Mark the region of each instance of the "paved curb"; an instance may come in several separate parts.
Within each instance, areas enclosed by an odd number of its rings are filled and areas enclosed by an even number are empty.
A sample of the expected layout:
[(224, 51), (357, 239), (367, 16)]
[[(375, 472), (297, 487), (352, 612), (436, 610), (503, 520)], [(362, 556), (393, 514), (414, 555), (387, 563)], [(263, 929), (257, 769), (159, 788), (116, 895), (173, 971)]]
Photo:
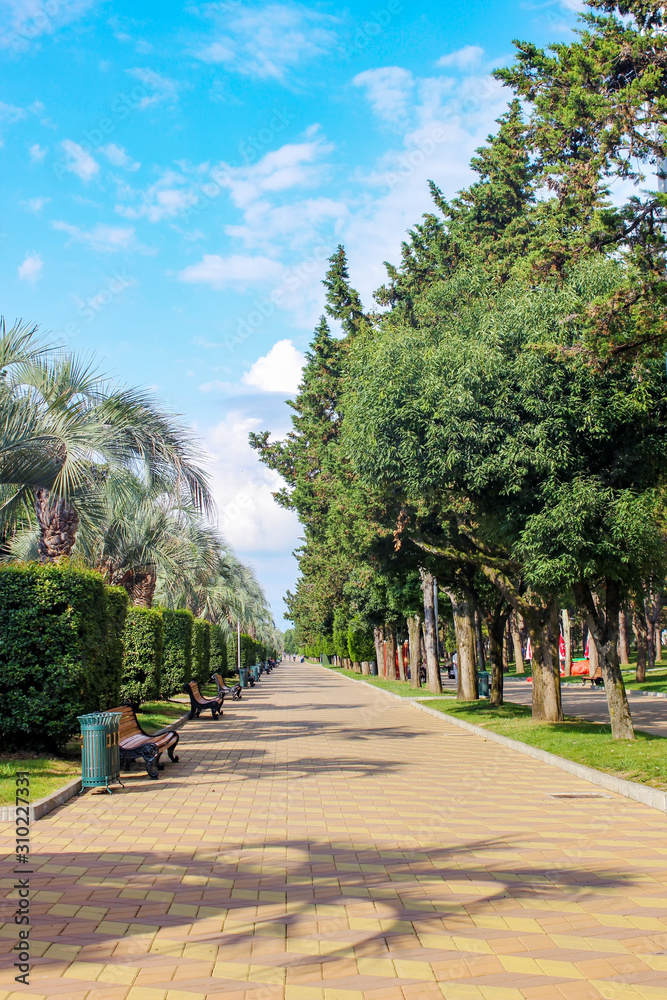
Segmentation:
[[(401, 703), (410, 705), (439, 719), (482, 737), (486, 740), (498, 743), (508, 748), (556, 767), (579, 778), (636, 801), (667, 814), (667, 793), (649, 786), (619, 778), (566, 759), (513, 739), (506, 737), (431, 708), (414, 699), (401, 696), (373, 685), (367, 684), (365, 686)], [(339, 674), (343, 678), (353, 683), (359, 683), (352, 678)]]
[[(82, 789), (82, 778), (77, 778), (29, 806), (29, 817), (32, 824), (80, 793)], [(16, 819), (16, 806), (1, 806), (0, 811), (0, 822), (9, 822), (14, 823)], [(188, 712), (174, 723), (157, 731), (152, 736), (168, 731), (181, 729), (190, 719), (190, 713)]]

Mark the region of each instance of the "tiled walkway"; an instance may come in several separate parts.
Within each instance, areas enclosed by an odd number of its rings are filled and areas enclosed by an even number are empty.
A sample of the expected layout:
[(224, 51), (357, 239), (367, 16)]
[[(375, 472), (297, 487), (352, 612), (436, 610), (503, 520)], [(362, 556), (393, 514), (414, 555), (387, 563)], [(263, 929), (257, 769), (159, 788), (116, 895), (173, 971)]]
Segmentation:
[[(182, 730), (180, 764), (167, 766), (157, 783), (137, 774), (118, 795), (86, 795), (36, 824), (33, 831), (35, 964), (30, 986), (14, 993), (11, 967), (0, 985), (0, 1000), (60, 997), (70, 1000), (352, 1000), (431, 1000), (552, 1000), (667, 999), (667, 820), (660, 813), (619, 797), (564, 801), (549, 797), (554, 792), (595, 792), (599, 789), (316, 667), (284, 664), (216, 722), (207, 717)], [(8, 969), (16, 936), (12, 902), (4, 908), (3, 948)], [(3, 843), (11, 850), (11, 827), (2, 825)]]

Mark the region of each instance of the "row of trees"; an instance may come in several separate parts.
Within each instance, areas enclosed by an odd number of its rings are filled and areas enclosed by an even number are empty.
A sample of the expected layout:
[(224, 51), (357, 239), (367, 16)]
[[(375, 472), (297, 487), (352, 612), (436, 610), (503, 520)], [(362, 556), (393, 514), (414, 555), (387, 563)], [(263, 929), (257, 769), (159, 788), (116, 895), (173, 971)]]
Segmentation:
[(281, 644), (263, 592), (251, 570), (240, 562), (213, 526), (214, 505), (199, 446), (187, 427), (146, 392), (116, 384), (91, 365), (42, 341), (36, 328), (18, 324), (7, 330), (3, 322), (0, 328), (0, 542), (3, 561), (52, 562), (65, 557), (100, 572), (108, 585), (124, 587), (133, 606), (184, 609), (222, 629), (230, 643), (235, 643), (238, 620), (249, 635), (274, 649)]
[[(493, 705), (503, 702), (502, 638), (511, 612), (522, 618), (533, 646), (533, 718), (552, 722), (562, 719), (558, 646), (559, 608), (579, 609), (591, 633), (604, 679), (614, 737), (634, 738), (619, 660), (619, 623), (628, 608), (641, 636), (654, 634), (665, 580), (665, 492), (667, 465), (665, 195), (656, 190), (667, 156), (667, 16), (659, 4), (589, 0), (575, 41), (545, 49), (518, 42), (515, 65), (496, 74), (515, 94), (493, 135), (470, 163), (478, 179), (450, 201), (432, 182), (433, 210), (409, 233), (399, 266), (387, 264), (388, 280), (375, 294), (376, 308), (367, 310), (350, 282), (344, 248), (333, 255), (325, 282), (328, 315), (343, 329), (334, 337), (324, 317), (315, 331), (287, 439), (272, 442), (267, 433), (250, 436), (263, 461), (287, 482), (277, 501), (298, 513), (304, 527), (299, 584), (288, 602), (300, 642), (314, 643), (333, 636), (337, 609), (393, 636), (398, 624), (406, 623), (419, 649), (418, 628), (423, 629), (430, 686), (439, 688), (433, 580), (449, 601), (459, 654), (459, 697), (477, 698), (474, 658), (476, 614), (488, 635)], [(613, 182), (634, 182), (633, 194), (620, 206), (609, 193)]]

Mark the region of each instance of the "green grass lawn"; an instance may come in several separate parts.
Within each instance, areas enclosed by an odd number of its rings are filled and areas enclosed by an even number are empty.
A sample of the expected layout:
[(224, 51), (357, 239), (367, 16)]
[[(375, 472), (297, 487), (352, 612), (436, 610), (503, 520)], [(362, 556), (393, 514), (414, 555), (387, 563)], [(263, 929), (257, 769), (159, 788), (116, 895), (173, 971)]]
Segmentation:
[[(15, 801), (15, 776), (18, 771), (30, 771), (30, 798), (33, 803), (68, 783), (81, 774), (81, 760), (78, 740), (73, 740), (66, 748), (62, 756), (53, 756), (27, 753), (5, 754), (0, 755), (0, 805), (13, 805)], [(137, 716), (140, 724), (149, 734), (177, 722), (189, 708), (189, 703), (172, 700), (147, 703), (142, 706)], [(212, 684), (211, 697), (217, 689)]]
[(37, 755), (19, 754), (14, 755), (6, 754), (0, 755), (0, 805), (15, 805), (15, 774), (20, 771), (29, 773), (30, 781), (30, 801), (33, 803), (80, 776), (80, 757), (76, 757), (76, 747), (72, 754), (57, 758)]
[[(360, 675), (352, 671), (333, 666), (327, 666), (331, 671), (391, 692), (399, 695), (403, 697), (422, 697), (430, 694), (428, 688), (412, 688), (408, 682), (403, 682), (396, 680), (388, 680), (384, 678)], [(448, 697), (447, 694), (442, 697)]]
[(532, 723), (530, 707), (508, 703), (498, 709), (490, 708), (487, 701), (466, 703), (449, 700), (428, 702), (429, 707), (491, 730), (496, 733), (522, 742), (584, 765), (630, 780), (667, 790), (667, 739), (638, 731), (636, 742), (618, 741), (612, 738), (610, 726), (568, 718), (561, 724)]

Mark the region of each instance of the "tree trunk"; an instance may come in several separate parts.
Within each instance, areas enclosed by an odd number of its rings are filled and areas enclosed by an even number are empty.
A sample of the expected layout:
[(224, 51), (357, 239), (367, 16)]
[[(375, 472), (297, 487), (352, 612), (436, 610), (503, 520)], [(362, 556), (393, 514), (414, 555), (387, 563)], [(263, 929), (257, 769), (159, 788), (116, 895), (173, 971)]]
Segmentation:
[(457, 699), (461, 701), (474, 701), (479, 699), (478, 678), (475, 666), (474, 650), (475, 638), (473, 623), (473, 617), (469, 600), (457, 597), (454, 592), (446, 591), (451, 600), (457, 646), (458, 665), (457, 670)]
[(523, 674), (525, 670), (522, 652), (520, 631), (518, 621), (518, 616), (516, 611), (512, 611), (510, 618), (510, 628), (514, 651), (515, 666), (517, 674)]
[(371, 672), (370, 669), (370, 661), (361, 661), (361, 673), (365, 676), (369, 676)]
[(396, 650), (397, 648), (398, 670), (398, 676), (400, 681), (406, 682), (407, 680), (403, 655), (403, 648), (402, 643), (397, 641)]
[(525, 612), (524, 616), (529, 632), (533, 649), (532, 670), (532, 717), (534, 721), (559, 722), (563, 720), (558, 649), (558, 603), (554, 598), (548, 598), (546, 605), (540, 609), (536, 608), (532, 613)]
[(374, 627), (374, 639), (376, 654), (376, 661), (378, 674), (379, 678), (383, 676), (383, 649), (384, 635), (382, 627)]
[(419, 615), (408, 617), (407, 622), (409, 638), (410, 662), (410, 683), (412, 688), (420, 688), (421, 646), (420, 640), (421, 636), (421, 620)]
[(65, 501), (61, 499), (52, 498), (49, 490), (45, 488), (36, 488), (35, 493), (35, 500), (34, 507), (40, 531), (38, 546), (39, 557), (42, 562), (49, 562), (64, 556), (69, 556), (75, 544), (79, 522), (77, 511)]
[(128, 591), (131, 602), (134, 606), (148, 608), (152, 607), (157, 580), (156, 572), (146, 571), (144, 572), (138, 572), (133, 575)]
[(475, 630), (478, 670), (486, 670), (481, 615), (478, 608), (476, 609), (474, 618), (475, 624)]
[(620, 594), (616, 581), (606, 578), (604, 608), (601, 601), (596, 601), (588, 585), (581, 585), (576, 588), (577, 596), (586, 616), (586, 620), (597, 651), (599, 663), (605, 687), (613, 737), (617, 739), (634, 740), (635, 735), (618, 657), (619, 614), (620, 610)]
[(500, 707), (503, 703), (503, 640), (507, 618), (506, 603), (502, 596), (494, 607), (492, 613), (486, 615), (486, 621), (490, 645), (489, 656), (491, 663), (490, 707)]
[(646, 680), (647, 648), (646, 621), (643, 609), (640, 611), (635, 607), (633, 610), (633, 629), (635, 633), (637, 645), (636, 681), (642, 683)]
[(393, 680), (397, 679), (396, 666), (396, 631), (393, 625), (389, 625), (385, 627), (386, 641), (386, 657), (387, 669), (386, 673), (388, 679)]
[(564, 675), (568, 677), (572, 675), (572, 659), (571, 636), (571, 625), (569, 613), (567, 609), (562, 609), (563, 632), (563, 636), (565, 648), (565, 654)]
[(597, 647), (589, 630), (589, 644), (588, 642), (589, 650), (589, 676), (592, 677), (597, 670), (599, 663), (599, 659)]
[(647, 642), (647, 667), (649, 670), (655, 668), (656, 656), (656, 649), (655, 634), (660, 616), (661, 608), (661, 592), (650, 583), (646, 587), (646, 591), (644, 601), (644, 606), (646, 622)]
[(427, 674), (429, 690), (434, 693), (442, 693), (442, 687), (439, 669), (434, 600), (434, 578), (432, 573), (420, 568), (424, 606), (424, 616)]
[(629, 646), (628, 637), (629, 629), (627, 608), (623, 607), (619, 614), (619, 659), (621, 665), (626, 666), (630, 664), (629, 653)]

